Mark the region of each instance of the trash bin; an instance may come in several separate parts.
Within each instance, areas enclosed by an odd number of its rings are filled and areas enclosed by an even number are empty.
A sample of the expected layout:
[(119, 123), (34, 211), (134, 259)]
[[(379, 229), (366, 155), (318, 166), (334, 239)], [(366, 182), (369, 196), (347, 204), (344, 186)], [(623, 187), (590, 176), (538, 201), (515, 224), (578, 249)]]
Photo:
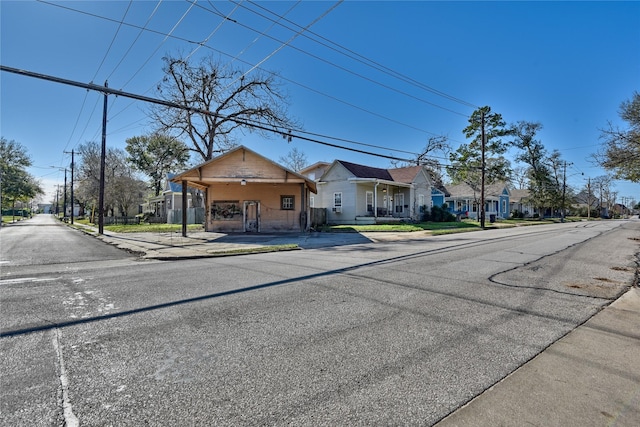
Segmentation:
[(491, 214), (489, 215), (490, 223), (495, 223), (496, 219), (496, 215), (495, 214)]

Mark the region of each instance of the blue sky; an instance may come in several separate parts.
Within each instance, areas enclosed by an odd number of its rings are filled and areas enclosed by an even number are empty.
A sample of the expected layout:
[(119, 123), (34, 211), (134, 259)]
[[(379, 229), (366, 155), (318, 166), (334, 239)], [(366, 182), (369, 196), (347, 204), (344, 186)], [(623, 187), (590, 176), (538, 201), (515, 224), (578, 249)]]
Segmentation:
[[(538, 136), (548, 150), (559, 149), (564, 160), (572, 163), (567, 172), (569, 185), (582, 189), (587, 179), (606, 174), (589, 159), (599, 146), (600, 131), (609, 121), (619, 125), (618, 105), (640, 89), (640, 2), (434, 2), (346, 2), (161, 1), (42, 2), (1, 0), (0, 59), (2, 65), (87, 83), (103, 84), (107, 79), (110, 87), (155, 97), (154, 88), (162, 77), (162, 56), (195, 50), (194, 57), (213, 55), (245, 71), (259, 63), (261, 68), (278, 73), (290, 98), (289, 112), (301, 122), (306, 131), (369, 144), (380, 148), (341, 143), (345, 146), (403, 158), (421, 150), (430, 136), (447, 135), (454, 148), (465, 141), (462, 131), (475, 106), (488, 105), (509, 123), (521, 120), (539, 122), (545, 127)], [(69, 167), (70, 156), (64, 153), (84, 142), (101, 140), (102, 94), (1, 71), (0, 76), (0, 134), (26, 145), (35, 165), (29, 171), (41, 180), (48, 194), (65, 179), (57, 168)], [(239, 142), (276, 161), (295, 147), (304, 152), (309, 162), (341, 160), (388, 168), (390, 160), (293, 139), (291, 143), (279, 137), (269, 139), (253, 134), (238, 135)], [(153, 131), (145, 103), (109, 96), (108, 146), (124, 148), (126, 139)], [(617, 182), (615, 188), (620, 197), (640, 198), (640, 184)], [(379, 70), (380, 66), (419, 82), (421, 86), (408, 83)], [(420, 88), (426, 86), (463, 102), (458, 102)], [(375, 61), (378, 70), (362, 63)], [(307, 31), (295, 36), (299, 31), (313, 23)]]

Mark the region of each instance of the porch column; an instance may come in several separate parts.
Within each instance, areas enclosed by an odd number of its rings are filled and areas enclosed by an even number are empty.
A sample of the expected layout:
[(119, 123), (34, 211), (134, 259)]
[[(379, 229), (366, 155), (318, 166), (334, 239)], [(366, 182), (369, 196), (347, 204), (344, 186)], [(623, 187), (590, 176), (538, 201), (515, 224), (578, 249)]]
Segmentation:
[(187, 237), (187, 187), (187, 181), (186, 180), (182, 180), (182, 235), (183, 237)]
[(300, 189), (301, 193), (300, 194), (301, 203), (300, 210), (300, 229), (304, 232), (309, 231), (307, 226), (308, 222), (308, 212), (306, 200), (306, 183), (300, 183)]

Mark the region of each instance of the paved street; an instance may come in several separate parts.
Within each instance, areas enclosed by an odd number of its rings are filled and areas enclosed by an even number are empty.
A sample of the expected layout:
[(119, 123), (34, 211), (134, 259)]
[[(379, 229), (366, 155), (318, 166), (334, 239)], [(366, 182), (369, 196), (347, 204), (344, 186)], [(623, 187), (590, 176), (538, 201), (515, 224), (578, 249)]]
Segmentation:
[(3, 425), (243, 425), (433, 425), (513, 372), (620, 296), (635, 279), (640, 221), (609, 221), (559, 224), (415, 239), (357, 242), (297, 251), (170, 262), (143, 260), (62, 225), (42, 224), (40, 217), (1, 230), (0, 325), (1, 382), (0, 408)]

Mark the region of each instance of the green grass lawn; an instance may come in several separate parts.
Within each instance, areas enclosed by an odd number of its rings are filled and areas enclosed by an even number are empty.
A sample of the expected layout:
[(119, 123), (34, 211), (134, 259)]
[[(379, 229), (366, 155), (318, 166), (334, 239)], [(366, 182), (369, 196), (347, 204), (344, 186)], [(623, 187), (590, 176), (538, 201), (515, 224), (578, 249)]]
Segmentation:
[(27, 219), (20, 216), (15, 216), (15, 217), (11, 215), (5, 215), (7, 216), (2, 216), (2, 223), (9, 223), (13, 222), (14, 218), (17, 222), (18, 221), (25, 219)]
[[(147, 232), (151, 233), (170, 232), (181, 232), (182, 228), (182, 224), (153, 224), (141, 223), (143, 224), (119, 225), (105, 225), (104, 230), (120, 233), (130, 233)], [(189, 224), (186, 228), (190, 231), (204, 231), (204, 228), (202, 224)], [(97, 224), (90, 223), (88, 219), (85, 218), (81, 219), (75, 219), (74, 223), (89, 225), (97, 227)]]
[(439, 232), (439, 231), (462, 230), (466, 230), (479, 229), (479, 223), (475, 222), (429, 222), (410, 224), (403, 223), (391, 224), (359, 225), (346, 225), (324, 226), (320, 231), (331, 232), (403, 232), (428, 231)]
[[(410, 224), (401, 223), (391, 224), (359, 225), (346, 225), (324, 226), (319, 230), (325, 232), (404, 232), (429, 231), (434, 235), (449, 234), (481, 230), (479, 221), (468, 219), (457, 222), (429, 222)], [(559, 217), (558, 219), (509, 219), (505, 220), (501, 219), (492, 224), (487, 220), (485, 224), (485, 228), (505, 228), (519, 226), (549, 224), (560, 221)], [(579, 221), (583, 218), (566, 218), (565, 221)]]
[[(152, 233), (169, 232), (182, 232), (182, 224), (135, 224), (133, 225), (105, 225), (103, 229), (110, 231), (120, 233), (127, 233), (148, 232)], [(202, 224), (189, 224), (186, 228), (190, 231), (204, 231), (204, 228)]]

